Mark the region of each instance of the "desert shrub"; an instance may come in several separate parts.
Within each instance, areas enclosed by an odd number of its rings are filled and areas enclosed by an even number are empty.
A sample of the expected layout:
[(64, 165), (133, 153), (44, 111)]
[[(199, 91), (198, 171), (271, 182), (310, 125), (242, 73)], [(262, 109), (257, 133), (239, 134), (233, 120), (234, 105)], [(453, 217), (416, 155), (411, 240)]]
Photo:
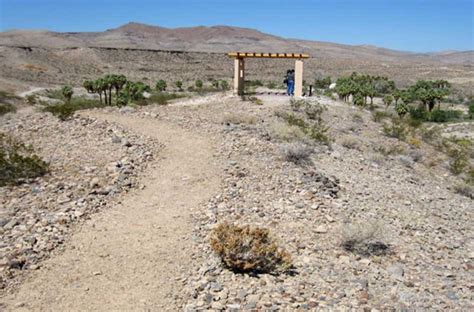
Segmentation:
[(32, 179), (43, 175), (47, 173), (50, 166), (38, 156), (34, 152), (32, 147), (26, 145), (3, 133), (0, 133), (0, 186), (3, 186), (13, 184), (18, 184), (27, 179)]
[(0, 103), (0, 116), (4, 115), (11, 112), (15, 112), (16, 111), (16, 107), (13, 104), (9, 103)]
[(279, 247), (274, 239), (271, 237), (268, 229), (248, 226), (239, 226), (226, 223), (222, 223), (215, 228), (211, 235), (211, 248), (221, 259), (224, 265), (228, 268), (236, 272), (271, 273), (275, 273), (284, 272), (290, 269), (292, 265), (291, 255), (285, 250)]
[(95, 99), (88, 99), (79, 97), (75, 97), (69, 102), (58, 104), (47, 105), (42, 108), (43, 111), (52, 113), (53, 115), (57, 117), (61, 120), (64, 121), (68, 119), (73, 116), (75, 111), (84, 109), (88, 109), (98, 107), (102, 107), (106, 104), (101, 103)]
[(203, 81), (199, 79), (195, 81), (195, 85), (198, 90), (201, 90), (203, 87)]
[(472, 104), (469, 104), (468, 113), (469, 119), (474, 119), (474, 103), (470, 103)]
[(414, 147), (419, 148), (421, 147), (421, 142), (418, 138), (414, 137), (412, 137), (408, 140), (408, 144), (409, 144)]
[(220, 85), (222, 90), (227, 90), (229, 89), (229, 85), (227, 81), (225, 80), (221, 80)]
[(424, 142), (431, 143), (441, 138), (441, 130), (438, 126), (434, 126), (429, 128), (424, 128), (424, 126), (421, 130), (421, 136)]
[(267, 87), (270, 89), (274, 89), (278, 86), (277, 85), (275, 82), (271, 81), (267, 83)]
[(401, 119), (397, 118), (393, 118), (391, 123), (389, 124), (384, 124), (383, 129), (384, 132), (387, 136), (401, 140), (405, 140), (409, 130), (405, 123)]
[(386, 146), (380, 146), (374, 147), (374, 150), (386, 156), (393, 155), (400, 155), (405, 153), (405, 149), (400, 145), (391, 145), (393, 144)]
[(434, 122), (446, 122), (460, 120), (462, 116), (462, 112), (458, 110), (433, 110), (430, 115), (430, 117), (429, 121)]
[(459, 194), (467, 197), (471, 199), (474, 199), (474, 187), (471, 185), (464, 183), (460, 183), (462, 184), (456, 184), (453, 188), (455, 192)]
[(458, 110), (438, 110), (428, 111), (423, 108), (410, 108), (409, 112), (411, 119), (424, 122), (441, 122), (439, 123), (445, 122), (454, 121), (458, 120), (462, 118), (462, 112)]
[(63, 104), (59, 104), (44, 106), (43, 111), (52, 113), (53, 115), (57, 117), (61, 120), (64, 121), (68, 119), (73, 116), (75, 111), (74, 106), (69, 103), (65, 103)]
[(270, 125), (269, 133), (271, 137), (277, 140), (290, 142), (295, 140), (300, 141), (305, 141), (306, 137), (305, 133), (297, 126), (293, 126), (283, 122), (275, 122)]
[(329, 76), (322, 78), (316, 78), (314, 82), (314, 87), (317, 89), (328, 89), (332, 82), (331, 79), (331, 77)]
[(345, 147), (345, 148), (352, 149), (357, 149), (359, 145), (359, 142), (355, 139), (351, 137), (346, 137), (348, 138), (344, 138), (341, 142), (341, 145)]
[(322, 115), (326, 108), (319, 103), (315, 103), (309, 104), (311, 103), (305, 103), (304, 107), (304, 111), (308, 119), (318, 121), (320, 124), (322, 121)]
[(61, 91), (64, 98), (68, 103), (70, 101), (72, 97), (74, 92), (72, 87), (68, 85), (66, 85), (62, 87)]
[(264, 86), (263, 82), (259, 80), (249, 80), (245, 81), (245, 86), (252, 87), (259, 87)]
[(183, 82), (179, 80), (177, 81), (175, 81), (175, 85), (178, 89), (179, 91), (183, 91), (182, 86), (183, 88)]
[(377, 222), (360, 222), (362, 223), (357, 223), (345, 225), (342, 229), (342, 233), (341, 245), (345, 250), (365, 256), (378, 255), (383, 255), (387, 254), (389, 250), (389, 246), (383, 242), (383, 237), (384, 229), (381, 223)]
[(359, 113), (354, 113), (352, 117), (352, 121), (355, 122), (360, 123), (364, 121), (364, 120), (361, 114)]
[(47, 89), (45, 92), (46, 96), (50, 98), (61, 100), (64, 100), (64, 97), (61, 89)]
[(373, 112), (372, 110), (372, 115), (373, 119), (375, 122), (379, 122), (386, 118), (388, 118), (392, 117), (392, 114), (388, 112), (384, 111), (382, 111), (374, 110)]
[(318, 120), (311, 120), (308, 122), (302, 118), (294, 114), (287, 114), (284, 118), (289, 125), (299, 127), (303, 133), (304, 133), (310, 138), (315, 141), (320, 142), (326, 144), (328, 144), (332, 141), (328, 135), (329, 126), (328, 128), (320, 117)]
[(167, 105), (168, 101), (176, 99), (185, 97), (185, 95), (176, 93), (156, 92), (158, 93), (154, 93), (147, 99), (145, 99), (146, 104), (150, 103), (162, 105)]
[(25, 101), (28, 105), (34, 105), (38, 103), (38, 99), (36, 95), (32, 94), (29, 94), (31, 95), (26, 96)]
[(166, 90), (167, 86), (167, 84), (165, 80), (161, 79), (156, 83), (156, 89), (160, 92), (162, 92)]
[(306, 104), (306, 101), (303, 99), (298, 99), (292, 98), (290, 101), (290, 106), (292, 110), (296, 112), (301, 110)]
[(449, 165), (450, 170), (454, 175), (458, 175), (464, 172), (466, 168), (470, 167), (469, 166), (469, 161), (466, 152), (462, 149), (454, 148), (449, 150), (448, 149), (448, 154), (451, 158)]
[(255, 116), (239, 113), (226, 113), (223, 118), (223, 123), (228, 124), (254, 124), (258, 121), (257, 120)]
[(285, 160), (299, 165), (303, 165), (310, 162), (310, 157), (313, 152), (312, 148), (305, 144), (300, 142), (292, 142), (294, 143), (281, 144), (281, 151)]

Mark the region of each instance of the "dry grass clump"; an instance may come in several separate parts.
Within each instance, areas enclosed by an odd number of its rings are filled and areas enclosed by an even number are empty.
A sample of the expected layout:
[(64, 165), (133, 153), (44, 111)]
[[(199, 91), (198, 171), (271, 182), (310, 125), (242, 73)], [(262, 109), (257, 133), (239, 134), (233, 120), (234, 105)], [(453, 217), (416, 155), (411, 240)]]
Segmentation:
[(310, 157), (314, 150), (309, 146), (303, 143), (299, 142), (294, 142), (281, 145), (281, 150), (285, 160), (300, 165), (306, 164), (310, 162)]
[(461, 183), (463, 184), (458, 184), (454, 186), (454, 191), (459, 194), (471, 199), (474, 199), (474, 187), (466, 183)]
[(354, 138), (350, 137), (346, 137), (341, 141), (341, 145), (345, 147), (345, 148), (352, 149), (358, 149), (359, 147), (359, 141)]
[(221, 259), (225, 266), (236, 272), (271, 273), (277, 273), (286, 271), (290, 269), (292, 265), (291, 255), (286, 251), (278, 246), (275, 240), (271, 237), (268, 229), (255, 227), (245, 226), (238, 226), (224, 222), (216, 227), (212, 232), (211, 241), (211, 247)]
[(226, 113), (223, 118), (223, 123), (228, 124), (255, 124), (257, 121), (256, 117), (254, 116), (249, 115), (240, 113)]
[(284, 122), (275, 122), (270, 125), (269, 131), (270, 137), (271, 137), (277, 140), (290, 142), (293, 141), (306, 141), (307, 138), (304, 132), (300, 128), (296, 126), (290, 125)]
[(44, 161), (34, 153), (32, 146), (28, 146), (8, 135), (0, 132), (0, 186), (20, 184), (30, 179), (33, 179), (41, 176), (45, 174), (49, 171), (49, 164)]
[(365, 256), (376, 255), (385, 255), (389, 250), (389, 246), (383, 242), (383, 234), (385, 230), (380, 222), (365, 222), (361, 223), (349, 224), (342, 228), (342, 237), (341, 244), (344, 249), (351, 252)]

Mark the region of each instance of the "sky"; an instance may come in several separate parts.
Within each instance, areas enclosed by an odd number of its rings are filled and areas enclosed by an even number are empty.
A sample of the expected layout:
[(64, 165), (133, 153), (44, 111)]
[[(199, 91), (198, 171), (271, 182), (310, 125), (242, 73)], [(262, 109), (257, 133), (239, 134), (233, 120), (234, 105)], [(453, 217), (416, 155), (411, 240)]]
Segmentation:
[(274, 0), (187, 0), (136, 0), (130, 1), (116, 0), (0, 0), (0, 31), (15, 29), (43, 29), (65, 32), (90, 31), (101, 31), (117, 27), (131, 21), (172, 28), (177, 27), (225, 25), (254, 28), (264, 32), (284, 37), (341, 43), (354, 45), (365, 44), (399, 50), (419, 52), (428, 52), (452, 50), (474, 50), (474, 0), (288, 0), (284, 1)]

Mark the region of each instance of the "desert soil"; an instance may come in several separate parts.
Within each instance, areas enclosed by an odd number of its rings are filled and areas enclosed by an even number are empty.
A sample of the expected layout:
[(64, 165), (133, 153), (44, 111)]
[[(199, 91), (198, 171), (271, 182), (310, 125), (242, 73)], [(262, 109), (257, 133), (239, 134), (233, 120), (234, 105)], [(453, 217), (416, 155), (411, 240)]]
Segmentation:
[(83, 224), (80, 230), (74, 235), (63, 253), (45, 262), (41, 270), (34, 272), (16, 293), (3, 299), (9, 310), (98, 310), (177, 310), (173, 295), (178, 292), (176, 276), (189, 265), (190, 236), (192, 232), (190, 214), (194, 207), (207, 200), (218, 186), (218, 173), (213, 162), (213, 145), (208, 139), (188, 132), (167, 122), (145, 123), (133, 117), (90, 112), (89, 116), (117, 123), (135, 132), (155, 138), (166, 145), (159, 158), (148, 169), (143, 179), (144, 189), (127, 196), (113, 207), (97, 215), (91, 220)]
[[(342, 310), (382, 311), (387, 310), (472, 310), (473, 261), (472, 230), (473, 210), (472, 199), (455, 192), (453, 187), (461, 180), (449, 172), (449, 159), (423, 141), (418, 146), (383, 135), (383, 123), (374, 122), (372, 112), (324, 97), (312, 97), (327, 108), (322, 117), (330, 127), (329, 134), (334, 140), (330, 147), (316, 143), (309, 163), (304, 166), (285, 161), (282, 151), (284, 143), (274, 135), (273, 125), (282, 122), (274, 111), (289, 110), (288, 97), (262, 95), (263, 106), (222, 94), (181, 100), (169, 106), (152, 105), (144, 107), (108, 108), (86, 112), (66, 122), (60, 122), (48, 114), (37, 112), (21, 117), (16, 114), (1, 127), (40, 147), (40, 155), (53, 153), (47, 142), (64, 142), (52, 160), (53, 174), (37, 180), (34, 192), (27, 185), (4, 191), (6, 216), (2, 234), (8, 239), (0, 251), (6, 250), (9, 261), (5, 265), (21, 275), (17, 287), (6, 287), (1, 302), (7, 310), (135, 310), (236, 311), (263, 310), (267, 311)], [(292, 254), (296, 274), (237, 274), (225, 268), (208, 245), (213, 227), (224, 221), (268, 228), (282, 246)], [(345, 250), (341, 245), (341, 233), (350, 225), (369, 227), (380, 225), (382, 233), (376, 239), (390, 246), (388, 254), (362, 255)], [(99, 169), (120, 163), (118, 175), (144, 167), (146, 172), (131, 176), (139, 181), (129, 191), (104, 184), (112, 178)], [(64, 250), (53, 254), (49, 260), (31, 262), (31, 256), (42, 251), (44, 235), (50, 242), (63, 233), (76, 232), (62, 239)], [(70, 169), (60, 161), (79, 163), (87, 161), (95, 164), (96, 169), (80, 169), (79, 174), (62, 177), (76, 182), (72, 186), (54, 179)], [(92, 209), (84, 212), (91, 219), (82, 224), (72, 217), (78, 212), (82, 221), (82, 202), (90, 203)], [(62, 211), (80, 226), (74, 232), (64, 228)], [(28, 257), (21, 269), (15, 269), (16, 249)], [(88, 195), (75, 194), (85, 178)], [(31, 211), (36, 206), (45, 207), (41, 214)], [(43, 219), (51, 214), (51, 222), (43, 224)], [(472, 127), (465, 126), (463, 131), (472, 133)], [(165, 144), (153, 146), (153, 139)], [(62, 200), (69, 191), (69, 201)]]

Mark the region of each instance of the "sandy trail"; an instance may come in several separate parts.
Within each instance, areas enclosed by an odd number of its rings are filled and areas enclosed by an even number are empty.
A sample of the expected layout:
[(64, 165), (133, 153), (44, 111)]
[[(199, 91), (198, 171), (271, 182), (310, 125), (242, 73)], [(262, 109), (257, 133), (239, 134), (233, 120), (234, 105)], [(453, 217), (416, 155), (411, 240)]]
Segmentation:
[(178, 127), (162, 121), (151, 121), (123, 115), (89, 112), (91, 116), (116, 122), (135, 132), (153, 137), (167, 145), (158, 158), (149, 168), (142, 181), (146, 188), (124, 196), (122, 203), (109, 208), (94, 216), (77, 231), (68, 243), (64, 252), (44, 262), (41, 269), (31, 274), (23, 285), (13, 294), (1, 299), (9, 310), (72, 311), (149, 310), (158, 311), (180, 309), (173, 304), (172, 296), (180, 291), (180, 283), (176, 279), (189, 263), (190, 238), (192, 227), (190, 218), (191, 210), (200, 203), (209, 199), (217, 189), (219, 183), (217, 167), (213, 162), (213, 147), (211, 142), (205, 138), (189, 133)]

